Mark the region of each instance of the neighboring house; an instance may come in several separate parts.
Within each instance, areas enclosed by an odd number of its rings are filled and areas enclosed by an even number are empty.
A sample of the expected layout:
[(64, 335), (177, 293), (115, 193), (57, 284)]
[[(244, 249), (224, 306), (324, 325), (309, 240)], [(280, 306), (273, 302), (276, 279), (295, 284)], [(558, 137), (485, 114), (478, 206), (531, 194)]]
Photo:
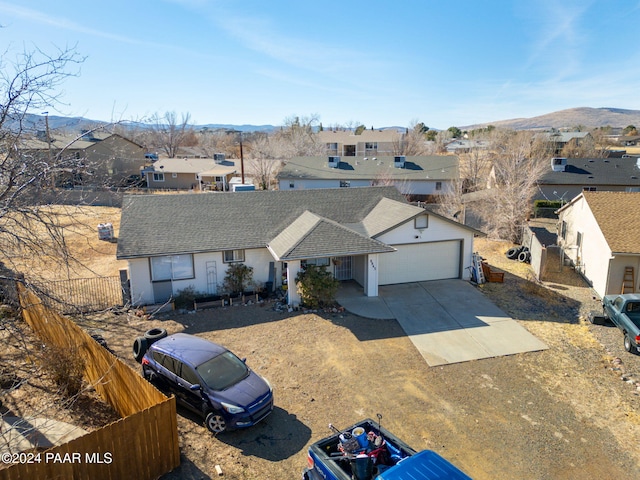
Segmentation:
[(146, 177), (147, 185), (149, 189), (202, 190), (218, 190), (225, 191), (229, 189), (229, 182), (234, 175), (239, 174), (241, 169), (234, 161), (222, 159), (200, 158), (162, 158), (143, 169), (143, 173)]
[(576, 146), (580, 146), (587, 138), (593, 138), (589, 132), (561, 132), (555, 131), (553, 132), (543, 132), (541, 135), (549, 142), (553, 144), (554, 152), (557, 155), (561, 154), (564, 147), (572, 141)]
[(636, 135), (632, 136), (624, 136), (618, 137), (618, 141), (621, 146), (637, 146), (640, 142), (640, 136)]
[(454, 154), (463, 153), (468, 153), (475, 150), (485, 150), (490, 148), (491, 142), (483, 140), (457, 139), (454, 139), (447, 144), (446, 147), (447, 152)]
[(639, 291), (638, 281), (640, 269), (640, 198), (640, 192), (595, 192), (587, 191), (582, 193), (558, 211), (559, 217), (558, 243), (563, 249), (565, 258), (569, 258), (576, 268), (589, 282), (600, 297), (609, 294), (621, 293), (626, 267), (632, 268), (635, 280), (632, 290)]
[(287, 162), (277, 175), (279, 190), (299, 190), (344, 187), (359, 187), (375, 185), (395, 185), (402, 194), (414, 200), (427, 200), (450, 191), (459, 176), (459, 159), (455, 156), (423, 156), (417, 157), (391, 156), (377, 157), (296, 157)]
[(34, 139), (28, 140), (22, 145), (22, 149), (36, 154), (44, 158), (60, 155), (64, 158), (79, 160), (73, 170), (69, 169), (59, 172), (55, 182), (59, 185), (110, 186), (119, 186), (131, 176), (141, 176), (141, 170), (146, 161), (143, 147), (117, 134), (110, 134), (102, 132), (89, 132), (79, 135), (61, 134), (57, 132), (51, 132), (48, 143), (46, 132), (39, 131)]
[[(408, 203), (394, 187), (378, 187), (292, 191), (259, 191), (223, 194), (214, 192), (176, 195), (132, 195), (124, 197), (116, 258), (127, 261), (133, 304), (140, 305), (164, 302), (186, 288), (213, 295), (220, 293), (227, 267), (234, 262), (241, 262), (253, 268), (253, 280), (260, 286), (295, 285), (295, 276), (306, 262), (329, 267), (337, 279), (357, 281), (366, 296), (377, 296), (379, 285), (452, 278), (469, 279), (474, 237), (480, 232)], [(299, 296), (295, 288), (289, 288), (289, 303), (299, 303)]]
[(385, 129), (383, 130), (364, 130), (359, 134), (356, 135), (354, 131), (348, 130), (324, 130), (317, 133), (319, 141), (326, 145), (326, 151), (327, 155), (348, 157), (353, 156), (376, 156), (393, 155), (400, 149), (403, 134), (396, 129)]
[(640, 191), (640, 170), (637, 158), (607, 158), (579, 159), (554, 157), (548, 170), (541, 178), (538, 183), (539, 187), (535, 199), (559, 200), (568, 201), (585, 191)]

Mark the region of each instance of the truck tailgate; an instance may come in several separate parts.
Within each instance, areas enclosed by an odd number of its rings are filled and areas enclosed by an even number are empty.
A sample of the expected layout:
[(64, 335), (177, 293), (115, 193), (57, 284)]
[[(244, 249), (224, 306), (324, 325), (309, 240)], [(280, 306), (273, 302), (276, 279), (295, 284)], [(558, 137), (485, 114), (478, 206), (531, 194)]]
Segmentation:
[(471, 478), (448, 461), (433, 451), (429, 450), (424, 450), (406, 458), (393, 467), (385, 471), (375, 478), (379, 480), (442, 480), (448, 479), (455, 480), (471, 480)]

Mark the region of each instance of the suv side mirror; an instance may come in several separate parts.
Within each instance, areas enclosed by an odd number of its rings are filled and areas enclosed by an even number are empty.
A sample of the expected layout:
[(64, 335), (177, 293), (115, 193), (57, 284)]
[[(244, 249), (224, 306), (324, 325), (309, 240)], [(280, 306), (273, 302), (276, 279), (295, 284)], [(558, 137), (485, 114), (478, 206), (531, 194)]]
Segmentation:
[(197, 391), (201, 389), (201, 388), (200, 384), (193, 384), (195, 385), (191, 385), (190, 388), (191, 391)]

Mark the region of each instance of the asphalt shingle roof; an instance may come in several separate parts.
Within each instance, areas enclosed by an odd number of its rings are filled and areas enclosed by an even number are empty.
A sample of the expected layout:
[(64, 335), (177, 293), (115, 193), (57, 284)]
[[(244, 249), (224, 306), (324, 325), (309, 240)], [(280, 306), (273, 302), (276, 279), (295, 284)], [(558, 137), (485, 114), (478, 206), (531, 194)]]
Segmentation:
[(457, 156), (448, 155), (440, 156), (406, 156), (405, 168), (395, 168), (393, 156), (359, 157), (341, 157), (337, 168), (328, 167), (328, 156), (302, 157), (296, 157), (287, 162), (278, 174), (278, 179), (335, 179), (350, 180), (363, 179), (374, 180), (381, 177), (397, 180), (420, 181), (451, 180), (459, 178), (459, 160)]
[(583, 192), (584, 197), (592, 212), (607, 242), (613, 253), (625, 253), (636, 254), (640, 253), (640, 192), (599, 192)]
[[(357, 231), (347, 228), (351, 224), (361, 224), (374, 207), (384, 198), (402, 203), (412, 208), (394, 187), (321, 189), (282, 191), (222, 192), (158, 195), (132, 195), (124, 196), (116, 258), (123, 259), (172, 254), (210, 252), (232, 249), (264, 248), (297, 220), (309, 231), (311, 223), (307, 217), (306, 211), (326, 220), (317, 225), (315, 238), (319, 239), (321, 232), (332, 244), (334, 254), (343, 247), (353, 248), (347, 243), (368, 241), (358, 247), (369, 251), (381, 243), (365, 238), (363, 229)], [(283, 237), (278, 240), (277, 248), (283, 251), (299, 248), (295, 254), (312, 253), (312, 248), (319, 252), (323, 246), (312, 247), (303, 240), (298, 231), (297, 241)], [(339, 242), (346, 242), (344, 247)]]
[(579, 159), (569, 158), (564, 172), (553, 172), (550, 167), (540, 180), (539, 183), (543, 185), (580, 185), (586, 186), (609, 185), (640, 186), (640, 169), (635, 158)]

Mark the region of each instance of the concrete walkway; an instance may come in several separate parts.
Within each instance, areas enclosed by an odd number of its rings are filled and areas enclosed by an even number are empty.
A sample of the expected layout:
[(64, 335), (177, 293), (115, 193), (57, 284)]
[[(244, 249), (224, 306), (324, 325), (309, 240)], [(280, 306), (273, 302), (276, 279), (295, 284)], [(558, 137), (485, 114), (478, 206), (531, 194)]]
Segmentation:
[(361, 287), (353, 282), (343, 284), (337, 293), (337, 300), (347, 311), (367, 318), (396, 319), (430, 366), (434, 366), (546, 349), (546, 345), (531, 334), (517, 322), (508, 316), (468, 282), (454, 279), (383, 286), (379, 287), (379, 297), (365, 297)]

